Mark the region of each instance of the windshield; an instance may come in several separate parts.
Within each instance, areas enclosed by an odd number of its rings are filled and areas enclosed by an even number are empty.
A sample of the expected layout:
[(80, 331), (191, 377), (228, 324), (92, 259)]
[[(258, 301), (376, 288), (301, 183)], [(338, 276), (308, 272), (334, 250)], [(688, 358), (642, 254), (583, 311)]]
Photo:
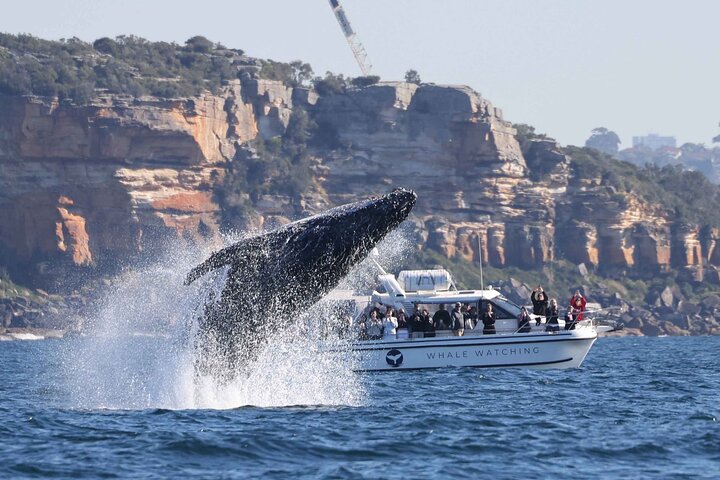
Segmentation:
[(507, 299), (503, 297), (499, 296), (492, 300), (492, 304), (493, 303), (507, 312), (514, 317), (518, 317), (521, 311), (521, 307)]

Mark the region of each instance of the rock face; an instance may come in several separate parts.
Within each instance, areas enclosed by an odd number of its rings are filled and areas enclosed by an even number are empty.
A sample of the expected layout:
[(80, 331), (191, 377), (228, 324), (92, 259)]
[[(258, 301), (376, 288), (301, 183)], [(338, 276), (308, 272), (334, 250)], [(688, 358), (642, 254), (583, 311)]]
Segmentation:
[(219, 94), (174, 100), (104, 95), (84, 107), (39, 97), (2, 97), (0, 104), (0, 264), (9, 266), (16, 277), (26, 276), (49, 288), (69, 279), (68, 273), (109, 269), (161, 248), (166, 240), (189, 242), (213, 239), (219, 228), (221, 211), (214, 192), (231, 162), (244, 162), (247, 143), (259, 137), (267, 141), (285, 132), (293, 109), (302, 106), (322, 130), (335, 136), (341, 148), (316, 148), (315, 187), (296, 200), (280, 195), (262, 195), (251, 205), (257, 218), (281, 221), (401, 185), (417, 190), (420, 199), (413, 219), (423, 247), (476, 262), (480, 258), (494, 266), (539, 267), (559, 256), (592, 269), (638, 269), (652, 273), (679, 266), (695, 282), (707, 276), (720, 282), (715, 265), (720, 265), (719, 231), (672, 223), (670, 213), (637, 197), (610, 191), (595, 178), (574, 178), (568, 160), (554, 141), (540, 139), (518, 144), (515, 129), (492, 104), (468, 87), (387, 82), (319, 98), (313, 90), (288, 88), (280, 82), (248, 77), (227, 84)]
[(36, 266), (30, 273), (46, 279), (55, 271), (60, 275), (69, 268), (106, 267), (154, 249), (169, 237), (190, 240), (217, 232), (219, 208), (213, 197), (213, 186), (222, 176), (225, 162), (234, 157), (236, 144), (255, 139), (262, 120), (275, 111), (264, 107), (274, 101), (267, 89), (251, 97), (245, 95), (239, 81), (225, 87), (222, 96), (207, 95), (183, 100), (136, 99), (124, 97), (100, 97), (88, 106), (76, 106), (38, 97), (4, 97), (0, 105), (0, 263), (8, 265)]
[(450, 257), (458, 255), (469, 260), (483, 258), (496, 265), (514, 264), (528, 266), (539, 265), (553, 258), (553, 235), (552, 216), (557, 192), (535, 185), (529, 178), (529, 169), (515, 136), (516, 131), (489, 102), (467, 87), (381, 83), (346, 95), (320, 98), (315, 113), (318, 123), (332, 125), (337, 131), (341, 143), (351, 148), (352, 155), (332, 155), (326, 159), (327, 172), (323, 184), (333, 203), (378, 190), (379, 185), (402, 184), (418, 191), (421, 200), (416, 211), (419, 227), (424, 233), (427, 247), (437, 250)]

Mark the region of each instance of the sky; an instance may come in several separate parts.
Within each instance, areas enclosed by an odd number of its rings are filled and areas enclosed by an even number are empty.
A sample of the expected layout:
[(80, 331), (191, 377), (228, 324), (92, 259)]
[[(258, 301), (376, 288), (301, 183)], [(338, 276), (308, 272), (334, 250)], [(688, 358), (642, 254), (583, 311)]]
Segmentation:
[[(676, 136), (680, 144), (690, 142), (710, 144), (720, 129), (720, 0), (340, 0), (368, 53), (375, 74), (386, 80), (401, 80), (408, 69), (416, 69), (424, 82), (470, 85), (503, 111), (506, 119), (514, 123), (526, 123), (566, 144), (583, 144), (593, 128), (603, 126), (617, 132), (623, 141), (622, 148), (631, 146), (632, 136), (653, 133)], [(330, 71), (358, 77), (360, 72), (326, 0), (23, 0), (1, 0), (0, 31), (31, 34), (50, 39), (77, 37), (88, 42), (104, 36), (131, 34), (154, 40), (182, 42), (197, 34), (230, 47), (244, 49), (249, 55), (281, 61), (300, 59), (310, 63), (318, 75)]]

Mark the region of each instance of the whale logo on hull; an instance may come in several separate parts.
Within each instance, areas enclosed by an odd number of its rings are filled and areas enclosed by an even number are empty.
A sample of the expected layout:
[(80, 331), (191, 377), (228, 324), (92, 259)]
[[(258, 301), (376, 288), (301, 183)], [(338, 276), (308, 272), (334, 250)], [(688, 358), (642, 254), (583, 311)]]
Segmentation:
[(403, 360), (403, 354), (397, 349), (391, 349), (386, 355), (386, 361), (390, 366), (394, 367), (398, 367), (402, 364)]

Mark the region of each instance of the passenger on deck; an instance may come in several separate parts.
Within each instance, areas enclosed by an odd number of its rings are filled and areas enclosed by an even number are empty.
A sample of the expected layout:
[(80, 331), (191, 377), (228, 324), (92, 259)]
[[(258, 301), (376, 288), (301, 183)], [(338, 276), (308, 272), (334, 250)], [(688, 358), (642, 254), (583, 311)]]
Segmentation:
[(531, 323), (531, 318), (529, 313), (524, 305), (521, 309), (521, 312), (518, 317), (518, 333), (529, 333), (531, 330), (530, 321)]
[(410, 319), (409, 324), (409, 328), (413, 338), (422, 338), (425, 328), (420, 310), (416, 304), (413, 314)]
[(369, 340), (378, 340), (382, 338), (383, 328), (381, 321), (377, 316), (377, 311), (372, 310), (370, 314), (370, 318), (367, 332)]
[(346, 313), (342, 315), (337, 326), (337, 331), (339, 338), (345, 339), (350, 337), (350, 334), (352, 326), (352, 316)]
[(397, 316), (396, 316), (398, 324), (397, 328), (400, 329), (407, 329), (408, 327), (408, 322), (403, 307), (398, 310)]
[(446, 330), (451, 328), (452, 324), (452, 320), (450, 315), (445, 308), (445, 304), (440, 304), (438, 312), (437, 310), (433, 316), (433, 320), (434, 326), (436, 330)]
[(556, 299), (550, 299), (549, 305), (546, 316), (547, 320), (546, 329), (547, 332), (558, 332), (560, 329), (558, 319), (558, 307)]
[(496, 316), (493, 310), (493, 307), (491, 303), (488, 303), (485, 311), (483, 314), (482, 321), (484, 326), (483, 329), (483, 334), (496, 334), (495, 324)]
[(465, 317), (465, 330), (471, 330), (475, 328), (478, 322), (477, 306), (472, 306), (469, 310)]
[[(531, 295), (531, 299), (533, 306), (533, 314), (545, 317), (548, 305), (548, 297), (544, 290), (542, 286), (538, 285), (537, 289), (534, 289)], [(540, 318), (536, 319), (538, 326), (540, 323)]]
[(422, 309), (422, 321), (424, 325), (424, 337), (435, 337), (435, 327), (427, 309)]
[(368, 320), (366, 315), (362, 314), (357, 322), (354, 327), (355, 334), (359, 340), (368, 340)]
[(388, 306), (385, 317), (383, 321), (383, 334), (385, 339), (395, 339), (397, 333), (398, 321), (396, 317), (394, 316), (394, 312), (392, 308)]
[(565, 330), (574, 330), (577, 322), (583, 321), (583, 313), (585, 309), (586, 305), (586, 299), (582, 296), (578, 289), (575, 293), (570, 302), (569, 308), (568, 310), (569, 322), (566, 321)]
[(465, 324), (465, 320), (464, 315), (461, 310), (461, 303), (456, 303), (451, 313), (453, 336), (463, 336), (464, 332)]

